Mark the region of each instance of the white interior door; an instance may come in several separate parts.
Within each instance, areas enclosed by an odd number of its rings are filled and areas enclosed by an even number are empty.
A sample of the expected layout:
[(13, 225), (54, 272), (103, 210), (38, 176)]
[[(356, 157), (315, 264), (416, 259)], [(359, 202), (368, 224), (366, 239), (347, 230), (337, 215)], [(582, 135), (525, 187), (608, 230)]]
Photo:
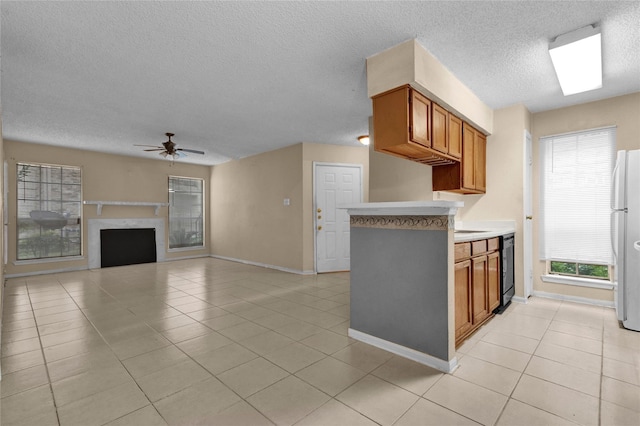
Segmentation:
[(316, 269), (318, 273), (325, 272), (350, 271), (350, 218), (346, 210), (337, 208), (339, 205), (362, 202), (362, 165), (353, 165), (314, 163), (314, 187), (315, 201), (314, 205), (316, 253)]
[(525, 129), (524, 140), (525, 147), (524, 152), (524, 186), (523, 190), (524, 206), (523, 245), (524, 269), (524, 295), (525, 299), (532, 295), (533, 291), (533, 232), (532, 228), (533, 222), (532, 193), (532, 166), (533, 162), (532, 153), (532, 141), (531, 134)]

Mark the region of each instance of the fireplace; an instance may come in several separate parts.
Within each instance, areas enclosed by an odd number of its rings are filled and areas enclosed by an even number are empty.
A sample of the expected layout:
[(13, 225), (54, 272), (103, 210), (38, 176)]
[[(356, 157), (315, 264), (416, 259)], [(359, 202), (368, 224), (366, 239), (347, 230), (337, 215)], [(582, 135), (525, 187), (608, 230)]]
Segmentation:
[(155, 251), (156, 257), (155, 261), (160, 262), (165, 261), (165, 220), (161, 218), (138, 218), (134, 219), (88, 219), (88, 246), (87, 248), (89, 260), (89, 268), (94, 269), (101, 268), (103, 264), (102, 260), (101, 245), (101, 230), (112, 230), (145, 229), (153, 231), (155, 235)]
[(146, 263), (156, 263), (155, 229), (151, 228), (129, 228), (127, 229), (104, 229), (100, 230), (101, 255), (101, 268)]

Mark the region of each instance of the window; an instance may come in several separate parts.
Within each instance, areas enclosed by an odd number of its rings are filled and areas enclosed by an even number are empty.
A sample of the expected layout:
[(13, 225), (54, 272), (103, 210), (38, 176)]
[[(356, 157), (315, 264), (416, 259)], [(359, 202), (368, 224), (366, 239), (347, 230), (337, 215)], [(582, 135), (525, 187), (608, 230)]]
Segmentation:
[(565, 275), (586, 278), (609, 279), (612, 262), (612, 254), (610, 238), (610, 203), (611, 179), (615, 158), (615, 127), (612, 127), (568, 134), (540, 138), (541, 194), (540, 258), (547, 261), (549, 274)]
[(17, 260), (28, 260), (75, 256), (81, 255), (81, 214), (82, 210), (81, 171), (79, 167), (17, 163)]
[(177, 177), (169, 177), (169, 249), (196, 247), (203, 247), (204, 236), (203, 221), (204, 214), (203, 191), (204, 183), (202, 179), (197, 179)]

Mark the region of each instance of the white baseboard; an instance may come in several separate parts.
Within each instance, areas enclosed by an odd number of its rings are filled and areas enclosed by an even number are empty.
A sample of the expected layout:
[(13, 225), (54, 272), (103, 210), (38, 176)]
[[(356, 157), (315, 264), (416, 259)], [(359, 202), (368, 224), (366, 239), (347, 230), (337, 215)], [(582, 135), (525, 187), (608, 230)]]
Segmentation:
[(458, 364), (456, 357), (448, 361), (440, 359), (407, 347), (402, 346), (398, 344), (349, 328), (348, 333), (349, 337), (363, 342), (384, 350), (433, 368), (446, 373), (451, 373), (457, 368)]
[(614, 301), (610, 301), (580, 297), (539, 291), (533, 291), (533, 296), (552, 299), (565, 301), (569, 301), (577, 303), (599, 306), (611, 308), (615, 308), (615, 304)]
[[(5, 279), (17, 278), (33, 276), (52, 274), (60, 273), (73, 272), (87, 270), (99, 270), (103, 268), (96, 268), (90, 269), (87, 264), (83, 266), (70, 268), (53, 269), (29, 272), (22, 273), (8, 274), (4, 275)], [(204, 254), (198, 255), (179, 257), (173, 258), (166, 258), (163, 260), (156, 261), (155, 263), (166, 263), (166, 262), (210, 257), (210, 254)], [(124, 266), (135, 266), (133, 265), (121, 265)]]
[(160, 263), (164, 263), (174, 261), (185, 260), (201, 258), (207, 258), (211, 256), (207, 253), (205, 254), (194, 255), (188, 256), (174, 257), (166, 258), (161, 262), (157, 262)]
[(210, 257), (239, 263), (255, 266), (267, 268), (300, 275), (315, 275), (315, 271), (303, 270), (299, 270), (287, 268), (275, 265), (266, 264), (247, 260), (234, 258), (212, 254)]
[(61, 273), (81, 271), (89, 269), (87, 265), (84, 266), (68, 268), (45, 270), (21, 273), (11, 274), (5, 274), (4, 277), (6, 279), (17, 278), (42, 275)]
[(523, 297), (517, 296), (512, 296), (512, 301), (517, 303), (526, 304), (528, 303), (528, 299)]

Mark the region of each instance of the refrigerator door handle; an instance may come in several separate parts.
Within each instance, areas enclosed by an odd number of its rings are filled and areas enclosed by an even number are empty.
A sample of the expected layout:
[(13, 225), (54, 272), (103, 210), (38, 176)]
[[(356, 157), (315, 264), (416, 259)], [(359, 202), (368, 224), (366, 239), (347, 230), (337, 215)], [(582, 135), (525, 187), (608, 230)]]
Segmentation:
[(616, 195), (617, 183), (616, 179), (619, 167), (619, 161), (616, 161), (616, 162), (612, 175), (610, 191), (610, 205), (612, 210), (616, 210), (617, 209), (616, 202)]
[(618, 256), (616, 249), (617, 249), (616, 245), (615, 236), (617, 232), (617, 230), (615, 226), (615, 215), (620, 212), (619, 210), (615, 210), (611, 212), (610, 219), (610, 240), (613, 257), (614, 263), (615, 265), (617, 262), (617, 254)]
[(635, 241), (633, 245), (634, 249), (638, 251), (640, 251), (640, 239), (639, 241)]

